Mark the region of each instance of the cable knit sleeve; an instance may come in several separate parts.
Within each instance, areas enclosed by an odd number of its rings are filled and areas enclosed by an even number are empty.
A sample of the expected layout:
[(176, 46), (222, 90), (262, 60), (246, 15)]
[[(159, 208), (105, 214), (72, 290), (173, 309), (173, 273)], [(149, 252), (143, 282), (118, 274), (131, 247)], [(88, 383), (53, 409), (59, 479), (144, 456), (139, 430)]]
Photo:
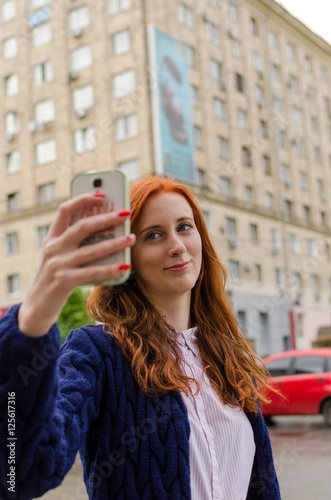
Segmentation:
[[(40, 496), (47, 491), (58, 486), (72, 466), (77, 452), (83, 442), (90, 423), (97, 418), (102, 389), (102, 361), (100, 353), (87, 333), (82, 329), (76, 330), (69, 335), (60, 355), (59, 333), (55, 324), (43, 338), (31, 338), (18, 331), (17, 320), (18, 306), (14, 306), (5, 317), (0, 320), (0, 496), (2, 500), (13, 499), (28, 500)], [(9, 424), (8, 399), (10, 397), (10, 407), (15, 407), (15, 429)]]

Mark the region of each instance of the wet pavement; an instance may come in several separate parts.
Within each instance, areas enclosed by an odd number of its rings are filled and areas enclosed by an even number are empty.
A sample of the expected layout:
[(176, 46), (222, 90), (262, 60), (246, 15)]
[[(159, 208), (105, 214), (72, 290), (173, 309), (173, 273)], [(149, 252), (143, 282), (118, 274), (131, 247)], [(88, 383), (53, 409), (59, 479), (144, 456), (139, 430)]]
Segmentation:
[[(283, 416), (274, 418), (275, 426), (268, 426), (272, 444), (275, 464), (282, 492), (282, 500), (331, 500), (331, 428), (325, 425), (322, 417), (299, 416), (287, 417)], [(88, 500), (82, 476), (82, 469), (78, 456), (75, 464), (60, 487), (42, 496), (40, 500)]]

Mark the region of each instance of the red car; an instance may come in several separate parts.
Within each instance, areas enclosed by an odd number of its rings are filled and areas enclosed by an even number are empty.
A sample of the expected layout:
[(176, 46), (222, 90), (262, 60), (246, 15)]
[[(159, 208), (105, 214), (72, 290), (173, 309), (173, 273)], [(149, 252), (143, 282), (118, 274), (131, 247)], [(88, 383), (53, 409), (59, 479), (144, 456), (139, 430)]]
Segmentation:
[(316, 349), (287, 351), (264, 358), (263, 362), (269, 371), (272, 377), (272, 381), (281, 392), (285, 399), (272, 392), (267, 395), (271, 400), (270, 404), (262, 404), (262, 411), (265, 417), (269, 417), (276, 415), (323, 414), (326, 424), (331, 427), (331, 348), (314, 348)]

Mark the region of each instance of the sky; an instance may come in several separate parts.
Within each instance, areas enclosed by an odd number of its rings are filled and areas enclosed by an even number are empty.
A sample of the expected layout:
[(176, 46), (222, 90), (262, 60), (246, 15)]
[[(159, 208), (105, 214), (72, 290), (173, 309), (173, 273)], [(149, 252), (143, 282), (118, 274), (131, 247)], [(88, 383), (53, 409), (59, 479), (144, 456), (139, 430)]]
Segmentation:
[(288, 11), (306, 25), (310, 29), (323, 38), (329, 43), (331, 44), (331, 0), (275, 0), (280, 4)]

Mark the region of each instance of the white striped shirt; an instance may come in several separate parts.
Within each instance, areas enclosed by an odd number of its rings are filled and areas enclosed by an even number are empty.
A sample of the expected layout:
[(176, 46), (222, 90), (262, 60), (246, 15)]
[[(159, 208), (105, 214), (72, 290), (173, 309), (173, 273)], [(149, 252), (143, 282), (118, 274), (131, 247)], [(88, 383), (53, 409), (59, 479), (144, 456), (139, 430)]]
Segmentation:
[(188, 397), (182, 394), (184, 402), (187, 408), (191, 432), (189, 444), (190, 450), (191, 494), (193, 500), (246, 500), (255, 452), (255, 444), (251, 425), (245, 413), (238, 407), (223, 404), (209, 383), (207, 377), (203, 373), (203, 364), (198, 350), (196, 336), (197, 326), (182, 332), (178, 331), (178, 342), (181, 348), (185, 373), (199, 382), (200, 386), (200, 391), (198, 395)]

